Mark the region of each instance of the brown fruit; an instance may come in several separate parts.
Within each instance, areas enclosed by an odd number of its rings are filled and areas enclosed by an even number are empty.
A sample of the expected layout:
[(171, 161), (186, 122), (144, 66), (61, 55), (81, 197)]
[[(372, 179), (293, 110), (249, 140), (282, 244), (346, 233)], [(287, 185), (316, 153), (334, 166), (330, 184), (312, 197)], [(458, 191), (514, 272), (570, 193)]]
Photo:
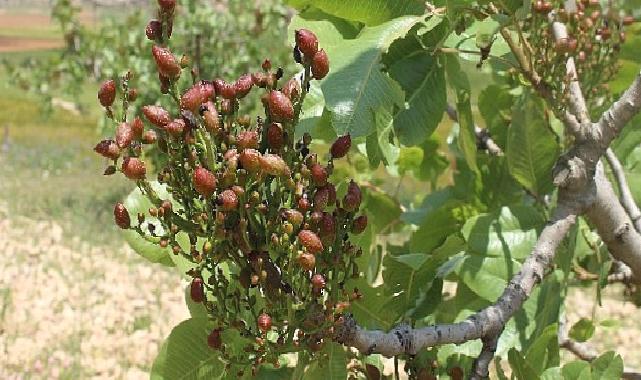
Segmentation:
[(291, 121), (294, 117), (294, 109), (290, 99), (285, 96), (282, 92), (274, 90), (269, 93), (268, 102), (268, 106), (270, 114), (273, 120), (277, 122), (284, 122)]
[(300, 227), (302, 224), (303, 220), (303, 216), (298, 210), (292, 209), (288, 209), (283, 212), (283, 214), (284, 218), (296, 228)]
[(282, 90), (283, 94), (287, 97), (293, 102), (298, 100), (300, 97), (302, 91), (300, 82), (295, 78), (291, 78), (285, 85)]
[(368, 220), (366, 215), (362, 215), (353, 220), (351, 232), (355, 234), (359, 234), (363, 232), (366, 228), (367, 226)]
[(348, 186), (347, 194), (345, 196), (343, 200), (343, 208), (349, 212), (356, 211), (360, 206), (362, 198), (361, 191), (358, 185), (352, 180)]
[(137, 180), (144, 179), (146, 174), (146, 170), (144, 162), (135, 157), (126, 157), (123, 161), (121, 168), (122, 171), (126, 177), (133, 180)]
[(306, 57), (310, 58), (314, 56), (318, 50), (318, 39), (314, 33), (306, 29), (300, 29), (295, 31), (295, 39), (296, 45), (302, 54), (303, 53)]
[(149, 105), (142, 108), (143, 113), (149, 122), (153, 124), (158, 128), (162, 128), (171, 121), (170, 113), (163, 108), (159, 106), (153, 105)]
[(322, 243), (319, 237), (313, 232), (309, 230), (301, 230), (298, 235), (298, 239), (301, 244), (306, 248), (308, 252), (312, 254), (316, 254), (322, 252), (324, 248)]
[(218, 199), (219, 203), (224, 211), (230, 211), (236, 209), (238, 206), (238, 197), (233, 190), (228, 189), (224, 191), (220, 194)]
[(197, 167), (194, 171), (192, 178), (195, 190), (200, 194), (205, 197), (209, 197), (215, 192), (217, 183), (216, 177), (213, 173), (206, 169), (201, 167)]
[(146, 35), (149, 40), (154, 41), (161, 38), (162, 36), (162, 25), (161, 21), (155, 19), (151, 19), (153, 20), (150, 20), (146, 27), (145, 31)]
[(242, 98), (246, 96), (250, 91), (254, 83), (251, 74), (244, 74), (235, 82), (234, 87), (237, 98)]
[(627, 26), (631, 25), (635, 22), (635, 18), (633, 16), (627, 15), (629, 16), (625, 16), (622, 21), (623, 25)]
[(127, 148), (131, 143), (134, 137), (134, 132), (130, 124), (126, 123), (120, 123), (116, 129), (115, 134), (115, 141), (119, 148)]
[(98, 92), (98, 97), (100, 104), (104, 107), (109, 107), (113, 104), (115, 100), (116, 90), (116, 86), (114, 80), (106, 80), (101, 86)]
[(184, 131), (185, 131), (186, 125), (183, 119), (174, 119), (173, 121), (169, 123), (165, 126), (165, 130), (172, 136), (176, 138), (178, 138), (182, 136)]
[(328, 205), (329, 203), (329, 191), (326, 187), (322, 187), (317, 189), (314, 195), (313, 200), (313, 206), (315, 210), (320, 211), (324, 210)]
[(324, 78), (329, 72), (329, 60), (327, 55), (325, 51), (322, 49), (315, 53), (312, 59), (311, 65), (311, 69), (314, 79), (320, 80)]
[(315, 257), (313, 254), (307, 253), (303, 253), (298, 256), (297, 260), (300, 266), (304, 269), (310, 271), (314, 269), (316, 264)]
[(249, 172), (254, 173), (258, 172), (261, 168), (261, 159), (260, 161), (261, 155), (257, 150), (253, 149), (246, 149), (241, 152), (239, 156), (239, 160), (243, 168)]
[(162, 11), (168, 13), (172, 13), (175, 8), (176, 4), (176, 0), (158, 0), (158, 4)]
[(236, 91), (235, 86), (224, 81), (220, 81), (222, 82), (218, 82), (218, 86), (216, 88), (216, 92), (221, 95), (224, 99), (234, 99), (236, 96)]
[(319, 225), (319, 236), (321, 239), (322, 243), (329, 246), (333, 243), (336, 237), (336, 221), (333, 215), (329, 213), (323, 213), (323, 215)]
[(282, 148), (284, 144), (284, 137), (282, 127), (277, 123), (272, 123), (268, 128), (266, 134), (268, 145), (272, 150), (278, 150)]
[(188, 110), (194, 113), (197, 113), (201, 105), (205, 101), (205, 97), (203, 93), (202, 88), (200, 84), (196, 84), (185, 92), (182, 96), (180, 100), (180, 108), (183, 110)]
[(316, 186), (324, 186), (327, 182), (328, 174), (325, 168), (319, 164), (314, 164), (310, 169), (311, 177), (313, 181)]
[(152, 130), (149, 130), (144, 133), (142, 138), (142, 142), (146, 144), (152, 144), (156, 142), (157, 140), (157, 136), (156, 132)]
[(275, 176), (290, 176), (290, 170), (283, 158), (278, 155), (274, 154), (264, 154), (260, 159), (260, 166), (263, 171), (268, 174)]
[(140, 140), (142, 138), (144, 131), (144, 125), (142, 121), (139, 117), (136, 117), (131, 123), (131, 127), (133, 134), (134, 139)]
[(205, 298), (204, 287), (202, 278), (198, 277), (197, 277), (192, 280), (190, 288), (190, 294), (192, 301), (196, 302), (197, 303), (203, 302)]
[(214, 329), (208, 336), (207, 340), (208, 346), (212, 348), (213, 349), (218, 350), (222, 347), (221, 330), (222, 329)]
[(245, 149), (258, 149), (258, 131), (243, 131), (238, 134), (236, 139), (237, 145), (240, 150)]
[(271, 317), (267, 314), (265, 313), (260, 314), (257, 319), (258, 328), (264, 333), (270, 330), (272, 326), (272, 321)]
[(351, 136), (348, 134), (338, 138), (331, 146), (330, 152), (333, 158), (341, 158), (345, 156), (349, 151), (351, 147)]
[(326, 282), (324, 277), (320, 274), (314, 274), (311, 279), (312, 287), (317, 290), (320, 290), (325, 288)]
[(152, 53), (154, 57), (159, 73), (166, 77), (170, 79), (174, 79), (180, 76), (181, 69), (180, 65), (174, 56), (169, 49), (156, 45), (152, 45)]
[(207, 108), (203, 113), (203, 117), (206, 130), (211, 133), (217, 133), (220, 128), (220, 122), (218, 113), (213, 103), (208, 103)]
[(120, 150), (114, 140), (102, 140), (94, 147), (94, 151), (99, 154), (106, 158), (114, 160), (118, 158), (120, 154)]
[(122, 203), (116, 203), (114, 210), (114, 217), (116, 225), (122, 229), (130, 229), (130, 217), (128, 211)]

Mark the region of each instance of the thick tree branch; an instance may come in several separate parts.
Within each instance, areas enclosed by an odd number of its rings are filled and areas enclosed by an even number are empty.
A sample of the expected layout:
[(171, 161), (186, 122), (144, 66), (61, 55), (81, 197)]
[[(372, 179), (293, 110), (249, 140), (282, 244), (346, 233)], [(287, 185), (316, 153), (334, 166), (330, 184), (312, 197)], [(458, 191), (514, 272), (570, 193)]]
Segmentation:
[(637, 232), (641, 232), (641, 212), (634, 199), (631, 192), (626, 179), (623, 167), (611, 148), (606, 151), (606, 158), (611, 168), (617, 182), (619, 190), (621, 203), (630, 217)]
[(635, 278), (635, 282), (639, 282), (639, 275), (641, 272), (641, 236), (636, 232), (628, 215), (619, 202), (612, 186), (605, 176), (603, 165), (599, 163), (595, 174), (596, 190), (596, 198), (594, 203), (586, 211), (586, 215), (595, 226), (601, 238), (606, 244), (612, 256), (616, 259), (621, 261), (630, 267)]
[(398, 326), (389, 332), (362, 329), (350, 316), (346, 316), (337, 324), (335, 339), (339, 342), (353, 347), (366, 354), (378, 353), (388, 356), (404, 354), (416, 354), (420, 349), (436, 345), (450, 343), (460, 344), (473, 339), (481, 339), (491, 343), (493, 338), (498, 338), (508, 320), (519, 310), (532, 291), (535, 285), (540, 281), (552, 263), (556, 249), (576, 220), (576, 215), (580, 212), (582, 205), (573, 199), (562, 199), (552, 219), (543, 230), (531, 254), (524, 263), (519, 273), (514, 276), (496, 303), (483, 309), (461, 322), (450, 324), (436, 325), (415, 329), (405, 325)]

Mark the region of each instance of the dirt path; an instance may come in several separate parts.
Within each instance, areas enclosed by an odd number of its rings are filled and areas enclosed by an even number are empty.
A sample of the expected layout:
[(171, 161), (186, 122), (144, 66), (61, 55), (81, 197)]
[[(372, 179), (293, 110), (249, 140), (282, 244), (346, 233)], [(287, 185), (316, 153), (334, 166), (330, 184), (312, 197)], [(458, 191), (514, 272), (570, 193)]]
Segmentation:
[(77, 239), (64, 242), (62, 230), (56, 223), (9, 219), (0, 211), (0, 241), (3, 247), (0, 253), (0, 373), (0, 379), (87, 379), (149, 379), (148, 371), (163, 340), (174, 325), (188, 317), (183, 298), (182, 286), (176, 274), (138, 259), (132, 251), (122, 245), (109, 249), (91, 247)]

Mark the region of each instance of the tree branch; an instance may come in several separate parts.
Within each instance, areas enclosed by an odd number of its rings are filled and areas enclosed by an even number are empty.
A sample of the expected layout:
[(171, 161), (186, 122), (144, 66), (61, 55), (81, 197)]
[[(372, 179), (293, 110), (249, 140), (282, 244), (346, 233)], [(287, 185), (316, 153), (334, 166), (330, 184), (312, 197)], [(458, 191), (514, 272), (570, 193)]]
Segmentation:
[(606, 158), (617, 181), (620, 195), (620, 201), (626, 211), (631, 219), (637, 232), (641, 232), (641, 212), (632, 195), (626, 179), (623, 167), (611, 148), (606, 151)]
[[(480, 147), (487, 150), (491, 155), (498, 156), (503, 156), (503, 151), (494, 141), (487, 130), (479, 127), (475, 123), (474, 127), (477, 141)], [(453, 122), (458, 123), (458, 115), (456, 109), (452, 105), (448, 104), (446, 110), (449, 117)]]
[[(380, 353), (386, 356), (393, 356), (403, 354), (416, 354), (420, 349), (437, 345), (449, 343), (459, 344), (474, 339), (483, 339), (488, 347), (476, 363), (482, 365), (491, 350), (496, 348), (492, 340), (498, 338), (508, 320), (519, 310), (532, 291), (534, 287), (543, 277), (552, 264), (556, 249), (574, 223), (582, 205), (571, 198), (564, 198), (562, 193), (560, 202), (552, 219), (543, 230), (531, 254), (525, 261), (520, 271), (511, 279), (503, 293), (496, 302), (458, 323), (435, 325), (414, 329), (407, 325), (400, 325), (388, 332), (364, 329), (358, 326), (353, 318), (348, 315), (342, 317), (335, 329), (335, 341), (353, 347), (366, 354)], [(476, 368), (474, 373), (483, 372), (480, 368)]]
[(628, 215), (619, 202), (612, 186), (605, 176), (603, 165), (599, 163), (595, 174), (596, 188), (596, 195), (595, 202), (586, 211), (586, 215), (595, 226), (602, 239), (606, 244), (612, 256), (616, 259), (621, 261), (630, 267), (635, 278), (635, 282), (639, 282), (641, 270), (641, 237), (632, 226), (632, 223)]

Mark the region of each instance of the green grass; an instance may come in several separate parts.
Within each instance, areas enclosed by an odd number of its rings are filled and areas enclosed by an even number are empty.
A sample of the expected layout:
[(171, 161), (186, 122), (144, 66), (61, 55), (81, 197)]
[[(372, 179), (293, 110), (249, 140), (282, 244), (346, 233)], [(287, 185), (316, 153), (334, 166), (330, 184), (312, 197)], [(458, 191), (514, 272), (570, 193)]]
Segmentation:
[[(96, 110), (80, 116), (56, 109), (47, 119), (39, 110), (41, 106), (36, 99), (17, 90), (5, 85), (0, 96), (0, 148), (0, 189), (0, 199), (7, 204), (12, 215), (25, 216), (32, 219), (55, 220), (61, 222), (68, 236), (79, 236), (88, 241), (103, 244), (121, 238), (113, 224), (112, 217), (113, 204), (124, 197), (133, 187), (132, 183), (121, 178), (101, 176), (106, 163), (91, 150), (99, 138), (96, 133)], [(4, 136), (8, 130), (8, 143)]]

